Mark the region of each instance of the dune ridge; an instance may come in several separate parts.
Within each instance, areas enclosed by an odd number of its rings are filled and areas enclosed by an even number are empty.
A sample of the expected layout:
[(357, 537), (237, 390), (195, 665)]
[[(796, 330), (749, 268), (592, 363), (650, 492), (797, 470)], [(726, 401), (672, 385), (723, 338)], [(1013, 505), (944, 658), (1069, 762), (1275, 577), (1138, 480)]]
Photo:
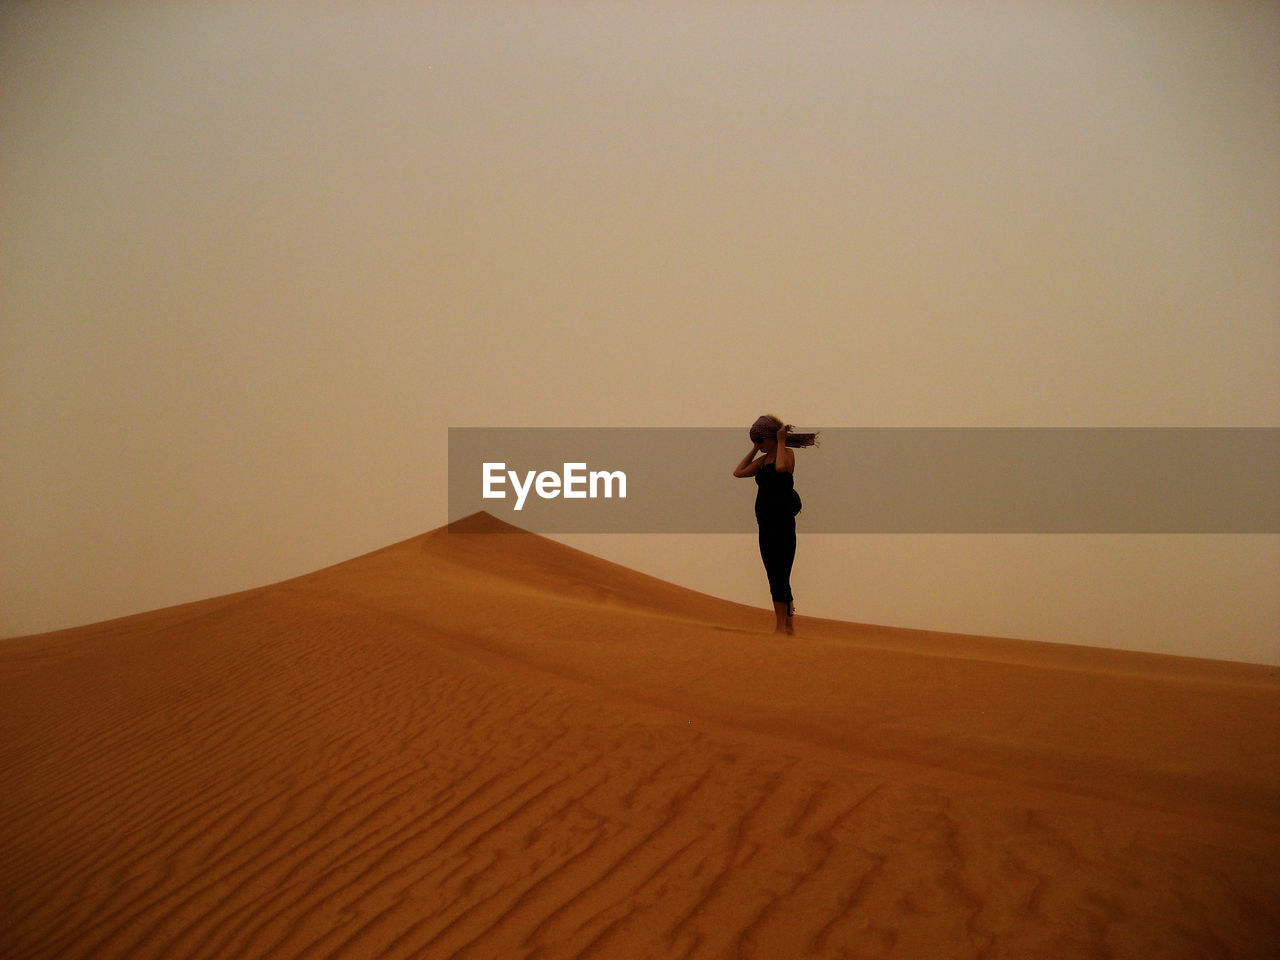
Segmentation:
[(0, 864), (0, 956), (16, 958), (279, 957), (633, 958), (654, 957), (1275, 957), (1280, 941), (1280, 678), (1274, 668), (803, 619), (796, 639), (770, 636), (772, 613), (704, 596), (481, 516), (284, 583), (92, 626), (0, 642)]

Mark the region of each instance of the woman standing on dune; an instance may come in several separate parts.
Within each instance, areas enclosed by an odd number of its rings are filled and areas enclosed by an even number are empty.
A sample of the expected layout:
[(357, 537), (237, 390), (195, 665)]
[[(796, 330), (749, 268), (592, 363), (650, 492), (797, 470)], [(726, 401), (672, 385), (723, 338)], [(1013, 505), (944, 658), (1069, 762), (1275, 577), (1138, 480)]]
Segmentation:
[(812, 446), (815, 442), (816, 433), (793, 433), (793, 428), (776, 416), (763, 415), (754, 422), (748, 432), (753, 446), (732, 473), (739, 478), (754, 477), (757, 487), (755, 513), (759, 530), (759, 546), (767, 577), (776, 617), (775, 633), (794, 634), (793, 616), (794, 612), (790, 578), (796, 547), (795, 517), (801, 509), (801, 501), (794, 488), (795, 457), (791, 448)]

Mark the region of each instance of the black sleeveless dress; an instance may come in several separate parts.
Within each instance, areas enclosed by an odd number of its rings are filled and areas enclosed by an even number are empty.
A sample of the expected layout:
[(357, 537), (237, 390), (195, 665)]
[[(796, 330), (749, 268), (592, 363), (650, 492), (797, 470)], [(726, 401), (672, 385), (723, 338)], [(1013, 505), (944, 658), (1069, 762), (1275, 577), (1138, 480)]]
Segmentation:
[(757, 490), (755, 512), (759, 530), (759, 545), (773, 601), (790, 604), (793, 599), (789, 582), (796, 549), (795, 515), (800, 511), (800, 500), (794, 489), (794, 482), (792, 473), (776, 471), (774, 464), (770, 463), (759, 468), (755, 475)]

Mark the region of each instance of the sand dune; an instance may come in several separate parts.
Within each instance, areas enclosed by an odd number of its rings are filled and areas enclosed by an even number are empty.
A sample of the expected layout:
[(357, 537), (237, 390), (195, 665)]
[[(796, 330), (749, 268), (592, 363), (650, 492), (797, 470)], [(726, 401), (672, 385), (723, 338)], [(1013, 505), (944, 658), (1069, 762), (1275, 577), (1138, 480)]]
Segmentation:
[(1277, 957), (1280, 949), (1280, 672), (1270, 668), (801, 619), (796, 639), (771, 636), (772, 613), (703, 596), (520, 531), (480, 516), (323, 571), (262, 589), (68, 631), (0, 642), (0, 870), (0, 956), (7, 958), (799, 958)]

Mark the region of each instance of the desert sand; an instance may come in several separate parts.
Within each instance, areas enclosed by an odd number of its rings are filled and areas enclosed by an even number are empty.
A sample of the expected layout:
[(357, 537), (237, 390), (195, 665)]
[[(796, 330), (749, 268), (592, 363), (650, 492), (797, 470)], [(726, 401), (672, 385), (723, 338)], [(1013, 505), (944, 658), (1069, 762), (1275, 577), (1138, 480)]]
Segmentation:
[(684, 590), (480, 515), (346, 563), (269, 587), (81, 628), (0, 642), (0, 957), (18, 958), (802, 958), (1175, 958), (1280, 956), (1280, 671), (1267, 667), (806, 619), (799, 605), (796, 638), (772, 635), (772, 613)]

